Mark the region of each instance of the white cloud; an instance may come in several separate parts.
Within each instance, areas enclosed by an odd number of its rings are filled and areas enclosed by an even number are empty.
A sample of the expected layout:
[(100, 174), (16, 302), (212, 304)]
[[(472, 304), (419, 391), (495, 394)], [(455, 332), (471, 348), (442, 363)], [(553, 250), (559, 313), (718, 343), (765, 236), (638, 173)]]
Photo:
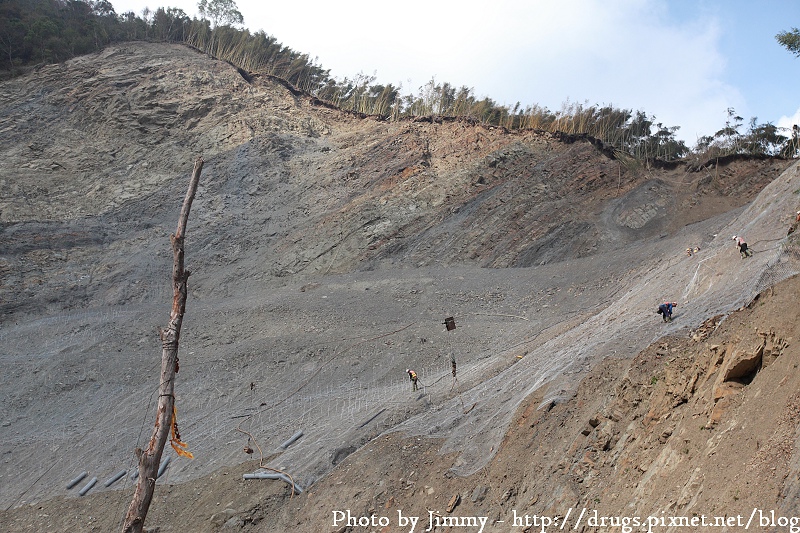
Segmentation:
[[(800, 125), (800, 106), (797, 110), (792, 116), (783, 116), (777, 121), (776, 126), (779, 128), (786, 128), (791, 135), (792, 126), (796, 125)], [(786, 133), (784, 131), (784, 136)]]
[[(663, 1), (626, 1), (604, 2), (585, 0), (566, 4), (578, 9), (560, 9), (556, 13), (540, 11), (538, 4), (527, 7), (507, 30), (506, 35), (522, 35), (521, 26), (526, 22), (534, 34), (521, 37), (515, 47), (504, 41), (496, 44), (497, 56), (484, 58), (472, 70), (465, 68), (463, 73), (468, 85), (502, 103), (540, 104), (556, 111), (566, 101), (593, 104), (612, 104), (617, 107), (645, 111), (667, 126), (682, 126), (677, 135), (692, 145), (700, 135), (709, 134), (723, 126), (727, 107), (739, 108), (744, 100), (739, 90), (723, 82), (726, 61), (719, 49), (721, 30), (713, 18), (697, 19), (682, 23), (668, 20)], [(481, 73), (494, 72), (490, 77)]]

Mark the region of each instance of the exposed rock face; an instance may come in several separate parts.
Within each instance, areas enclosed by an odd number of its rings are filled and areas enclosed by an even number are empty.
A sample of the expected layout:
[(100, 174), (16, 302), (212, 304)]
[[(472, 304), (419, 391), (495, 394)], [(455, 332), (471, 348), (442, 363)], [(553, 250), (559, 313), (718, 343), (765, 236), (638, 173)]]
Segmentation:
[[(472, 265), (484, 267), (528, 267), (610, 251), (719, 214), (744, 203), (788, 164), (780, 161), (752, 161), (715, 171), (716, 180), (705, 184), (707, 171), (642, 172), (609, 158), (585, 140), (565, 143), (549, 135), (532, 132), (510, 134), (463, 122), (388, 123), (356, 118), (311, 104), (270, 81), (247, 82), (229, 65), (215, 61), (183, 46), (130, 43), (60, 65), (51, 65), (2, 85), (4, 162), (0, 177), (4, 192), (0, 201), (6, 282), (0, 289), (4, 312), (25, 312), (91, 306), (97, 301), (115, 305), (156, 290), (148, 278), (160, 268), (150, 260), (144, 276), (129, 266), (93, 257), (99, 247), (128, 248), (145, 246), (171, 228), (176, 205), (195, 156), (203, 155), (208, 162), (196, 205), (193, 237), (202, 251), (197, 268), (218, 269), (235, 261), (240, 275), (263, 282), (279, 277), (339, 273), (390, 266)], [(81, 273), (73, 278), (54, 267), (47, 251), (58, 248)], [(123, 278), (139, 286), (123, 293), (108, 287)], [(231, 290), (229, 281), (196, 289), (213, 293)]]
[[(591, 506), (605, 513), (736, 512), (730, 501), (792, 509), (798, 484), (780, 476), (798, 471), (792, 417), (798, 411), (794, 313), (795, 284), (780, 285), (742, 313), (729, 314), (759, 291), (797, 272), (796, 240), (785, 236), (800, 176), (787, 160), (733, 161), (715, 168), (647, 170), (614, 160), (585, 139), (498, 130), (460, 121), (383, 122), (321, 107), (264, 78), (247, 83), (234, 68), (177, 45), (130, 43), (0, 84), (0, 223), (0, 361), (3, 366), (0, 499), (2, 508), (37, 502), (0, 514), (3, 531), (116, 529), (131, 485), (78, 499), (62, 483), (84, 469), (102, 477), (132, 466), (132, 449), (146, 438), (160, 350), (156, 330), (169, 310), (170, 238), (195, 156), (207, 162), (189, 223), (186, 246), (190, 288), (177, 387), (182, 434), (197, 460), (172, 462), (157, 497), (151, 524), (164, 530), (327, 531), (332, 510), (427, 516), (427, 508), (506, 521), (513, 511), (563, 516), (571, 506)], [(253, 450), (310, 490), (291, 497), (284, 484), (244, 484), (240, 474), (258, 467)], [(681, 300), (674, 323), (662, 325), (653, 310), (665, 298)], [(729, 240), (744, 227), (756, 255), (742, 262)], [(404, 368), (418, 369), (423, 389), (412, 396)], [(272, 453), (300, 428), (305, 436), (287, 449)], [(445, 332), (441, 320), (455, 315), (457, 330)], [(450, 355), (458, 358), (458, 380), (451, 376)], [(779, 497), (761, 501), (748, 487)], [(699, 246), (702, 252), (685, 257), (686, 245)]]

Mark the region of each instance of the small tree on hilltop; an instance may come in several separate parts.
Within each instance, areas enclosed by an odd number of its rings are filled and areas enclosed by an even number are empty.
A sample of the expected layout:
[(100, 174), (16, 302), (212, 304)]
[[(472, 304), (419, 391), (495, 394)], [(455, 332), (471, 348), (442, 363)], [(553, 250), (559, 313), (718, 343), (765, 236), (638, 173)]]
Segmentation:
[(794, 27), (791, 32), (784, 31), (777, 34), (776, 39), (779, 43), (792, 53), (799, 57), (800, 57), (800, 29)]
[(210, 20), (212, 28), (211, 42), (207, 51), (214, 56), (214, 40), (218, 26), (223, 25), (241, 25), (245, 21), (234, 0), (200, 0), (198, 4), (198, 10), (201, 16)]
[(199, 13), (204, 16), (208, 16), (212, 24), (212, 28), (216, 28), (219, 25), (232, 25), (243, 24), (243, 17), (234, 0), (200, 0), (198, 7)]

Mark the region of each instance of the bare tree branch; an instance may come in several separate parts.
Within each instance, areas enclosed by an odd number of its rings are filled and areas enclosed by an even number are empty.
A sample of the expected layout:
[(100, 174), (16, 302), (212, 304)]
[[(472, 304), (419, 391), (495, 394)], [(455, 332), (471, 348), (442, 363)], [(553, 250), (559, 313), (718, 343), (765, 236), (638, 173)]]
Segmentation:
[(162, 363), (156, 423), (147, 449), (136, 448), (135, 453), (139, 462), (139, 474), (136, 488), (123, 525), (122, 533), (141, 533), (148, 510), (152, 500), (157, 474), (164, 448), (172, 426), (175, 405), (174, 390), (175, 375), (178, 371), (178, 347), (187, 294), (187, 282), (190, 272), (184, 269), (184, 236), (190, 210), (197, 188), (204, 161), (200, 156), (195, 162), (193, 173), (183, 204), (176, 231), (171, 237), (173, 253), (173, 301), (169, 325), (159, 332), (162, 343)]

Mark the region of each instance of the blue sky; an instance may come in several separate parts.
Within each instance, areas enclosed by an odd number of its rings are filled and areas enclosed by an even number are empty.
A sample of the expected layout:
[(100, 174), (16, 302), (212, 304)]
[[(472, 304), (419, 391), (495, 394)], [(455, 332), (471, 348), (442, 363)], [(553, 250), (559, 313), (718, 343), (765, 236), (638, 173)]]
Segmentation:
[[(800, 0), (496, 0), (492, 2), (468, 0), (405, 0), (401, 3), (383, 3), (365, 0), (284, 2), (237, 0), (238, 7), (250, 31), (263, 30), (284, 45), (313, 58), (337, 80), (362, 74), (376, 77), (376, 83), (402, 85), (404, 94), (414, 92), (431, 79), (473, 89), (476, 97), (488, 96), (500, 104), (540, 105), (556, 112), (567, 101), (645, 111), (667, 126), (680, 126), (677, 136), (693, 146), (699, 136), (712, 134), (723, 127), (730, 107), (748, 124), (751, 118), (785, 127), (800, 123), (800, 60), (776, 42), (775, 34), (800, 26)], [(177, 7), (196, 17), (197, 0), (111, 0), (117, 13), (132, 11), (141, 16), (143, 8)]]

